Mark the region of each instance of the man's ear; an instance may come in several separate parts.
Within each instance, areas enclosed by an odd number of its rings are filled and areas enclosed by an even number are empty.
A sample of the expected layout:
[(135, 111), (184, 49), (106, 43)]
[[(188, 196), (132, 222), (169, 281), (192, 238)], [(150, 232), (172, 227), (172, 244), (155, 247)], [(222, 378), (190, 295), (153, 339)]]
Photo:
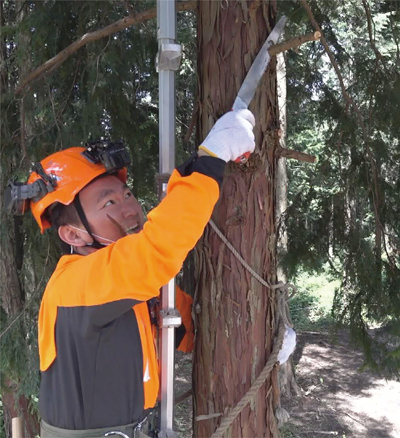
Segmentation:
[(85, 233), (78, 230), (74, 227), (74, 228), (68, 225), (63, 225), (58, 228), (58, 234), (61, 240), (71, 246), (76, 247), (82, 247), (86, 246), (90, 242), (85, 240), (84, 237), (88, 238), (90, 236), (85, 236)]

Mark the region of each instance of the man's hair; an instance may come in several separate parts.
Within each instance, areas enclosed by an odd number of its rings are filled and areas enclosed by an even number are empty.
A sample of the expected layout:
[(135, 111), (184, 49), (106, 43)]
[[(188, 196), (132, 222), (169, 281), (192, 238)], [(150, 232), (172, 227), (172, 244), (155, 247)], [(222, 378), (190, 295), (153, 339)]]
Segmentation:
[(78, 226), (82, 224), (80, 220), (76, 209), (74, 203), (68, 204), (70, 205), (66, 205), (59, 203), (54, 203), (48, 210), (48, 214), (50, 222), (57, 232), (60, 226), (71, 224)]
[[(52, 225), (56, 232), (58, 237), (58, 230), (60, 226), (71, 224), (77, 226), (81, 226), (81, 222), (76, 209), (74, 203), (66, 205), (59, 203), (53, 203), (49, 208), (46, 213), (49, 221)], [(70, 253), (71, 249), (70, 245), (69, 245), (60, 238), (59, 238), (61, 250), (62, 254), (66, 254)]]

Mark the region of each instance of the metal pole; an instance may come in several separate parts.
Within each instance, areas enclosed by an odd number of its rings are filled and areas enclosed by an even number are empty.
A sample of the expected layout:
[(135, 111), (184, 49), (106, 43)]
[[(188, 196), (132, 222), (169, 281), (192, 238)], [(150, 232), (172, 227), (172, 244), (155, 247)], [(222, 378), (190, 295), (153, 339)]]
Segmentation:
[(22, 417), (16, 417), (12, 418), (12, 438), (23, 438), (24, 436), (24, 432), (23, 421)]
[[(171, 174), (175, 166), (175, 72), (179, 67), (181, 55), (181, 46), (175, 43), (176, 33), (176, 19), (175, 0), (157, 0), (158, 45), (159, 49), (156, 62), (159, 75), (159, 164), (160, 174)], [(160, 313), (160, 342), (161, 364), (161, 385), (160, 419), (159, 423), (160, 431), (159, 437), (175, 437), (176, 435), (173, 430), (174, 384), (175, 327), (181, 325), (181, 318), (175, 307), (175, 282), (173, 278), (167, 285), (163, 286), (161, 291), (162, 309)], [(166, 193), (166, 184), (163, 184), (163, 193)]]

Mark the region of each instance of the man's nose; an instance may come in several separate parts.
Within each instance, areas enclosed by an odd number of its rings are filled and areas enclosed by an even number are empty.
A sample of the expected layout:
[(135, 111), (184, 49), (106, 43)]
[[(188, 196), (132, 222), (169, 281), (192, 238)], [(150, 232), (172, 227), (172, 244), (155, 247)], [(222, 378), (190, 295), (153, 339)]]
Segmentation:
[(139, 214), (138, 209), (137, 203), (130, 202), (125, 202), (122, 207), (122, 214), (124, 218), (136, 217)]

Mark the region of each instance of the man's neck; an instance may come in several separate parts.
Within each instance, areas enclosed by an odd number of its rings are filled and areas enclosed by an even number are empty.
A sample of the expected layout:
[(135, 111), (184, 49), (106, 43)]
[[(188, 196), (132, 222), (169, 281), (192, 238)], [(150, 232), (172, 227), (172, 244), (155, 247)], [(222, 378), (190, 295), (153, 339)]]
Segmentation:
[(96, 251), (97, 251), (97, 249), (89, 247), (90, 246), (78, 247), (74, 246), (73, 249), (74, 249), (74, 253), (85, 256), (91, 254)]

